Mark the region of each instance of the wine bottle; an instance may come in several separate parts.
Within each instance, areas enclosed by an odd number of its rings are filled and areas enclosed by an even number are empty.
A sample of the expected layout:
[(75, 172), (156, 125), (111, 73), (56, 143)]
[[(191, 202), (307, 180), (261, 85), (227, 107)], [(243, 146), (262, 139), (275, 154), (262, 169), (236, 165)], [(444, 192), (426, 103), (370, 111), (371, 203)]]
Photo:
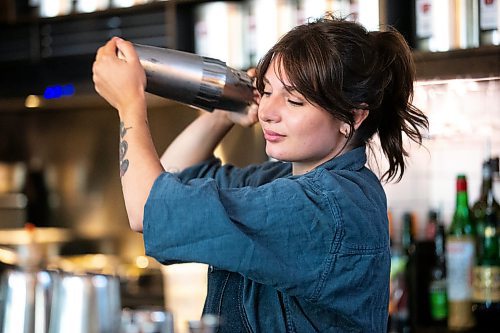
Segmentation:
[(447, 283), (448, 309), (448, 327), (452, 330), (464, 331), (473, 328), (475, 324), (472, 309), (471, 299), (472, 295), (472, 270), (475, 258), (475, 227), (472, 221), (468, 203), (467, 184), (467, 177), (463, 174), (458, 174), (456, 181), (456, 206), (451, 225), (448, 232), (446, 243)]
[(473, 273), (473, 292), (472, 296), (473, 304), (473, 312), (480, 332), (492, 332), (500, 327), (500, 259), (498, 226), (500, 214), (500, 207), (494, 196), (492, 180), (492, 159), (483, 163), (483, 177), (480, 197), (473, 207), (473, 213), (476, 220), (477, 228), (477, 248), (476, 263)]
[(480, 45), (500, 45), (500, 8), (499, 0), (480, 0), (479, 13), (480, 35)]
[(447, 325), (448, 307), (446, 284), (446, 270), (445, 247), (446, 238), (444, 225), (438, 222), (434, 238), (434, 263), (431, 270), (431, 275), (429, 287), (429, 294), (430, 316), (431, 317), (433, 326), (445, 327)]

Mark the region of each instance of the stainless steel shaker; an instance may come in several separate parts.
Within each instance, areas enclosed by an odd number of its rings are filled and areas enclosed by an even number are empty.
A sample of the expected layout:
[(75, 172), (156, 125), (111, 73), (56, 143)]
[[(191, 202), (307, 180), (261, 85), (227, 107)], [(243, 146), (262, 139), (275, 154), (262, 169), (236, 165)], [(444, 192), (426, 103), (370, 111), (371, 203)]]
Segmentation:
[(252, 81), (246, 73), (229, 67), (223, 61), (186, 52), (165, 48), (134, 44), (135, 49), (146, 73), (147, 83), (146, 91), (156, 95), (211, 112), (215, 109), (220, 109), (237, 112), (245, 112), (247, 106), (251, 104), (253, 99), (253, 90)]

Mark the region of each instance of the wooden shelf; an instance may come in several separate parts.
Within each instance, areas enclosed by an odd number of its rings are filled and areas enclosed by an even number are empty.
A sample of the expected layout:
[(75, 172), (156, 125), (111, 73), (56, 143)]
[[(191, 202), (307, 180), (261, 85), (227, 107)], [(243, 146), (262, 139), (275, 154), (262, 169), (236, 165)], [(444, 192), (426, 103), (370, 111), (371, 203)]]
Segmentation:
[(475, 78), (500, 77), (500, 46), (483, 46), (478, 48), (454, 50), (443, 52), (414, 52), (414, 58), (417, 69), (417, 79), (422, 80), (442, 79), (463, 78)]

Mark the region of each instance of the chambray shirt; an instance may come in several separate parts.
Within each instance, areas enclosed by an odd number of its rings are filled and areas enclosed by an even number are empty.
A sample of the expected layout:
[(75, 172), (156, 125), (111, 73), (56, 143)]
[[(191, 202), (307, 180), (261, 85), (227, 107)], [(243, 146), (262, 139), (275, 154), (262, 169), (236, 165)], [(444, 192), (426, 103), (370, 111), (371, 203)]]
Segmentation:
[[(231, 298), (243, 323), (239, 326), (250, 332), (385, 332), (387, 327), (390, 259), (386, 197), (379, 180), (366, 166), (365, 147), (359, 147), (332, 159), (303, 175), (292, 176), (290, 163), (272, 162), (240, 168), (221, 164), (219, 160), (213, 159), (190, 168), (178, 174), (162, 173), (154, 183), (145, 206), (143, 234), (146, 254), (165, 264), (188, 262), (206, 263), (220, 272), (231, 272), (226, 282), (233, 281)], [(219, 299), (219, 309), (224, 309), (223, 300)]]

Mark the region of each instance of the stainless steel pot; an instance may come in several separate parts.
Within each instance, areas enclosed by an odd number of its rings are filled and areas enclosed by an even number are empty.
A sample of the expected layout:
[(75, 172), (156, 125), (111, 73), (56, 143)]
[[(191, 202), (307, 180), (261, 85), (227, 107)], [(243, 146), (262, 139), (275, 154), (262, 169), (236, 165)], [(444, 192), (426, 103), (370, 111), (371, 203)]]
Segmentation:
[(0, 290), (0, 333), (47, 333), (51, 311), (51, 305), (53, 298), (53, 291), (55, 272), (45, 271), (25, 271), (13, 268), (4, 271), (1, 277)]
[(93, 274), (89, 274), (81, 275), (63, 272), (59, 274), (54, 284), (54, 295), (50, 318), (49, 333), (64, 333), (68, 332), (79, 333), (119, 333), (120, 329), (121, 308), (119, 282), (119, 278), (111, 275)]
[(118, 333), (120, 329), (121, 309), (120, 284), (118, 276), (99, 273), (88, 273), (66, 272), (59, 270), (48, 270), (42, 269), (35, 265), (23, 266), (18, 266), (19, 262), (27, 262), (20, 259), (19, 253), (5, 248), (0, 248), (0, 258), (4, 263), (0, 276), (0, 333), (64, 333), (68, 332), (83, 333)]

